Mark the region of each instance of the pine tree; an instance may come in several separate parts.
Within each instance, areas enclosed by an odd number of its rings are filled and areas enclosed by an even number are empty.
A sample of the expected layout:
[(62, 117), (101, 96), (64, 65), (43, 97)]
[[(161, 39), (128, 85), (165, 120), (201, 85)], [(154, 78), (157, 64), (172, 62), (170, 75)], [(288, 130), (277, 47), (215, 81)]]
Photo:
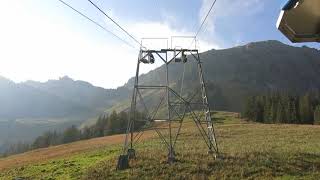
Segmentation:
[(254, 118), (254, 112), (255, 100), (253, 96), (249, 97), (248, 97), (246, 101), (245, 107), (243, 115), (250, 120), (253, 120)]
[(299, 112), (301, 120), (300, 121), (305, 124), (313, 124), (313, 118), (312, 107), (309, 96), (308, 94), (305, 95), (300, 98), (300, 101)]
[(281, 123), (285, 123), (285, 118), (286, 120), (285, 115), (285, 111), (283, 106), (279, 100), (279, 105), (277, 106), (278, 110), (277, 111), (276, 122)]
[(283, 107), (281, 107), (283, 112), (281, 113), (283, 113), (283, 117), (282, 118), (281, 123), (290, 123), (289, 117), (291, 112), (290, 112), (289, 108), (290, 100), (289, 94), (286, 92), (281, 95), (280, 104)]
[(271, 109), (270, 107), (271, 111), (270, 115), (269, 120), (271, 123), (275, 123), (276, 121), (278, 109), (277, 104), (277, 102), (275, 98), (272, 98)]
[(86, 126), (82, 129), (81, 134), (81, 139), (88, 139), (92, 138), (91, 130), (92, 129)]
[(79, 130), (75, 127), (77, 126), (71, 126), (71, 127), (66, 129), (63, 133), (63, 135), (62, 142), (64, 143), (68, 143), (80, 140), (80, 134), (81, 134)]
[(119, 129), (121, 130), (120, 132), (122, 133), (126, 131), (126, 129), (128, 122), (128, 114), (125, 112), (121, 112), (118, 114), (119, 118), (118, 116), (119, 125)]
[(315, 110), (314, 113), (314, 124), (316, 125), (320, 125), (320, 105), (318, 105)]
[(267, 96), (265, 97), (264, 110), (264, 118), (263, 118), (265, 123), (271, 123), (270, 119), (272, 118), (270, 118), (271, 112), (271, 101), (269, 96)]
[(100, 115), (95, 125), (94, 126), (94, 136), (97, 137), (102, 137), (106, 134), (104, 134), (106, 125), (107, 124), (106, 120), (106, 116), (105, 115), (101, 115), (101, 117)]
[(290, 123), (298, 123), (298, 120), (297, 122), (298, 118), (297, 109), (296, 103), (297, 105), (295, 98), (293, 97), (292, 96), (289, 100), (287, 110), (286, 109), (287, 113), (287, 122)]

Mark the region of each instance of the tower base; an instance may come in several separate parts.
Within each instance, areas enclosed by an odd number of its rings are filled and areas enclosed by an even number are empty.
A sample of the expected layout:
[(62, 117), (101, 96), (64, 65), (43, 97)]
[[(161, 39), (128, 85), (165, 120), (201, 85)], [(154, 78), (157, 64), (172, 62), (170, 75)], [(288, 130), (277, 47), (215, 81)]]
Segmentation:
[(116, 170), (124, 170), (129, 168), (129, 156), (127, 155), (120, 155), (118, 159), (118, 162)]
[(136, 154), (134, 149), (128, 149), (127, 154), (129, 159), (133, 159), (136, 158)]

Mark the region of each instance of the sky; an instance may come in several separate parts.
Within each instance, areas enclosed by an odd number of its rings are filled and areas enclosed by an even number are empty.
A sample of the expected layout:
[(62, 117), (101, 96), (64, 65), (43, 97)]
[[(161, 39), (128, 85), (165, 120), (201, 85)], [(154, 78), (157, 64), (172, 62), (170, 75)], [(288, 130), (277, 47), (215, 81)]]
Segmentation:
[[(32, 80), (44, 82), (50, 79), (57, 79), (66, 75), (76, 80), (88, 81), (94, 85), (106, 88), (116, 88), (126, 83), (128, 79), (135, 75), (139, 46), (136, 42), (131, 39), (91, 5), (87, 0), (63, 0), (68, 3), (135, 47), (132, 48), (115, 37), (73, 11), (57, 0), (11, 0), (9, 1), (0, 1), (0, 75), (17, 82)], [(223, 49), (246, 44), (253, 41), (276, 40), (292, 45), (276, 28), (276, 24), (280, 11), (287, 0), (218, 0), (198, 37), (197, 46), (201, 51), (213, 49)], [(171, 39), (171, 36), (194, 36), (213, 0), (106, 0), (92, 0), (139, 41), (143, 38), (158, 37)], [(150, 48), (162, 48), (167, 46), (166, 40), (144, 40), (142, 44)], [(183, 39), (174, 38), (172, 43), (174, 47), (188, 47), (191, 39)], [(145, 73), (161, 65), (158, 61), (153, 66), (143, 67), (141, 71)], [(294, 46), (307, 45), (313, 47), (320, 47), (312, 44), (299, 44)]]

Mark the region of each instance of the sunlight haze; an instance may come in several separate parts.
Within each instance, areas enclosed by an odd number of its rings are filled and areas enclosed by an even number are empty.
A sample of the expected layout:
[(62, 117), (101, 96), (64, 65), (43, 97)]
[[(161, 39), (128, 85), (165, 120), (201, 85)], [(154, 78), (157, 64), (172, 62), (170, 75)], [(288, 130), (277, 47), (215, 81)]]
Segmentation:
[[(129, 78), (134, 76), (136, 62), (138, 50), (128, 46), (70, 9), (57, 0), (11, 0), (0, 2), (0, 19), (1, 23), (0, 36), (0, 75), (17, 82), (29, 80), (44, 81), (61, 77), (66, 75), (74, 79), (88, 81), (94, 85), (109, 88), (115, 88), (124, 84)], [(194, 32), (203, 19), (204, 13), (208, 10), (210, 1), (206, 0), (193, 0), (185, 4), (184, 8), (178, 8), (183, 1), (172, 2), (168, 0), (162, 1), (122, 1), (112, 0), (110, 1), (96, 1), (109, 15), (115, 19), (132, 34), (138, 39), (145, 37), (168, 37), (182, 35), (194, 36)], [(255, 0), (249, 0), (244, 3), (240, 0), (218, 1), (213, 13), (209, 16), (209, 21), (205, 24), (206, 30), (199, 35), (198, 47), (203, 51), (211, 49), (217, 49), (226, 48), (252, 41), (271, 39), (280, 39), (288, 43), (276, 30), (273, 24), (274, 19), (267, 17), (270, 13), (267, 7), (273, 7), (272, 12), (276, 12), (282, 4), (269, 1)], [(86, 1), (68, 0), (67, 2), (105, 27), (138, 48), (138, 44), (134, 42)], [(143, 69), (142, 72), (146, 72), (155, 67)], [(265, 28), (261, 20), (268, 23)], [(246, 36), (244, 30), (253, 35)], [(148, 11), (147, 17), (141, 11)], [(262, 34), (268, 31), (268, 35)], [(243, 18), (250, 20), (246, 22)], [(236, 26), (231, 28), (231, 24)], [(253, 27), (249, 31), (248, 27)], [(162, 65), (157, 62), (157, 66)], [(117, 80), (113, 79), (116, 75)]]

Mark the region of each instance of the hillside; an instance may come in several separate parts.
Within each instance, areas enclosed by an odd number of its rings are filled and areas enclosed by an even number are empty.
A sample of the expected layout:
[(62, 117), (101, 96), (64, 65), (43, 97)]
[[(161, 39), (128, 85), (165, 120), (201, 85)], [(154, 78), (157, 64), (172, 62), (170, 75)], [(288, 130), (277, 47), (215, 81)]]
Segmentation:
[(53, 147), (38, 150), (22, 154), (0, 159), (0, 179), (13, 179), (19, 177), (23, 179), (126, 179), (134, 179), (208, 179), (314, 179), (319, 179), (320, 175), (320, 141), (320, 127), (307, 125), (274, 125), (251, 123), (238, 119), (236, 113), (219, 112), (214, 115), (221, 120), (216, 123), (217, 138), (223, 159), (215, 160), (206, 154), (207, 150), (193, 122), (188, 121), (184, 124), (180, 139), (177, 143), (177, 155), (178, 161), (172, 165), (166, 163), (167, 152), (153, 133), (149, 131), (137, 148), (137, 159), (131, 162), (132, 169), (123, 171), (116, 171), (115, 167), (122, 145), (123, 136), (119, 135), (89, 140)]
[[(244, 100), (247, 96), (275, 90), (284, 90), (297, 93), (301, 93), (311, 89), (320, 89), (320, 83), (320, 51), (312, 48), (304, 47), (293, 47), (282, 43), (278, 41), (262, 41), (249, 44), (228, 49), (218, 50), (211, 50), (200, 54), (203, 65), (206, 80), (208, 84), (208, 92), (212, 107), (217, 110), (239, 111), (243, 111)], [(185, 96), (198, 86), (196, 63), (187, 63), (185, 69), (184, 92)], [(165, 77), (164, 70), (164, 66), (162, 66), (146, 74), (141, 75), (140, 80), (141, 84), (151, 84), (151, 85), (164, 83)], [(180, 89), (181, 81), (183, 70), (183, 65), (179, 64), (174, 64), (169, 70), (171, 88)], [(129, 104), (127, 101), (122, 104), (118, 104), (114, 109), (122, 110)], [(134, 80), (132, 77), (124, 87), (133, 88)], [(193, 57), (189, 57), (189, 62), (193, 61)], [(156, 92), (151, 95), (155, 96)]]

